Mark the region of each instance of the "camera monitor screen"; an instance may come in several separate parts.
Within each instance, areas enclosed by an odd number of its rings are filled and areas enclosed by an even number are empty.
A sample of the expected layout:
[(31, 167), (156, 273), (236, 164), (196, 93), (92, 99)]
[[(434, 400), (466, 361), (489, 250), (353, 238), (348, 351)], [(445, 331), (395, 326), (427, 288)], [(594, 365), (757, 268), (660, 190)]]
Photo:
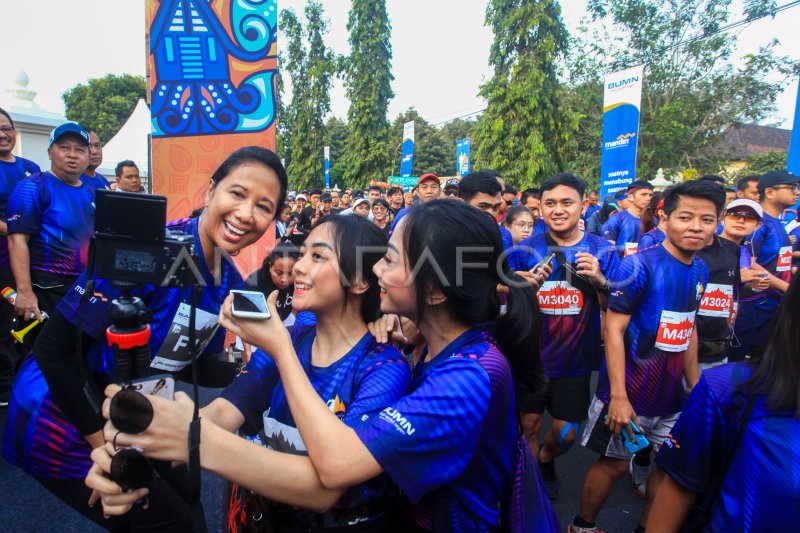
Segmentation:
[(101, 233), (142, 243), (160, 243), (164, 241), (166, 221), (166, 197), (106, 190), (98, 190), (96, 194), (95, 231)]

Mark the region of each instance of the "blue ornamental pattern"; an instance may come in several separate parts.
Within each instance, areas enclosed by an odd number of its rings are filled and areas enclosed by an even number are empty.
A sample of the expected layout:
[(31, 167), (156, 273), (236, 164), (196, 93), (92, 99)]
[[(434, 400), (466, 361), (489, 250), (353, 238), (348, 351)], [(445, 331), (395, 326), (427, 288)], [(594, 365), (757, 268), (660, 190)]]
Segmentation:
[(215, 0), (161, 0), (151, 27), (150, 53), (153, 57), (157, 82), (151, 96), (152, 129), (154, 137), (174, 137), (258, 132), (266, 129), (274, 122), (276, 106), (273, 84), (276, 70), (255, 71), (244, 79), (238, 87), (232, 82), (230, 58), (249, 63), (258, 62), (268, 58), (277, 34), (277, 0), (229, 0), (231, 33), (220, 20), (211, 5)]

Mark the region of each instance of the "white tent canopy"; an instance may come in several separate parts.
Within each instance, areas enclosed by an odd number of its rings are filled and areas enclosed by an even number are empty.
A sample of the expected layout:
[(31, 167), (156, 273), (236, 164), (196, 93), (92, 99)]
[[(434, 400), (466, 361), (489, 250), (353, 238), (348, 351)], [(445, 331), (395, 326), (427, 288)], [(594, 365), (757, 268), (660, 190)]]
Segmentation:
[(148, 136), (151, 132), (151, 120), (150, 111), (144, 100), (140, 99), (130, 117), (116, 135), (103, 146), (103, 162), (98, 171), (104, 175), (113, 183), (116, 165), (121, 161), (129, 159), (134, 161), (137, 165), (143, 178), (148, 175), (149, 161), (149, 155)]

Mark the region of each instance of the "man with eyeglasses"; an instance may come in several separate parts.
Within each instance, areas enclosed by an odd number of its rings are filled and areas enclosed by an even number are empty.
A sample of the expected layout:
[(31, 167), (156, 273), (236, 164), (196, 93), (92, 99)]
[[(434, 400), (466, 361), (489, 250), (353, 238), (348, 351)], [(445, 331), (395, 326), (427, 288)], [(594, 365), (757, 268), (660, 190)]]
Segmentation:
[(729, 361), (742, 361), (746, 356), (757, 357), (761, 355), (769, 322), (779, 306), (783, 294), (788, 290), (792, 264), (792, 244), (780, 220), (780, 216), (785, 209), (797, 204), (800, 193), (800, 178), (782, 170), (772, 170), (759, 177), (758, 187), (761, 206), (764, 212), (761, 227), (749, 238), (745, 240), (745, 245), (751, 247), (754, 258), (766, 270), (769, 288), (750, 297), (742, 299), (735, 325), (735, 334), (741, 346), (731, 348)]
[(81, 182), (87, 184), (95, 190), (111, 188), (109, 180), (104, 176), (96, 171), (103, 162), (103, 146), (96, 132), (91, 129), (86, 129), (90, 139), (89, 150), (89, 165), (84, 173), (81, 177)]
[[(581, 422), (586, 419), (590, 400), (590, 384), (592, 371), (599, 370), (603, 357), (601, 334), (600, 310), (606, 307), (609, 280), (617, 269), (620, 260), (612, 244), (598, 236), (584, 232), (579, 228), (586, 185), (582, 179), (570, 174), (556, 174), (541, 185), (542, 220), (549, 230), (522, 241), (519, 247), (525, 253), (513, 256), (523, 260), (510, 266), (516, 270), (532, 270), (547, 254), (554, 254), (551, 274), (537, 292), (543, 334), (540, 338), (539, 352), (548, 381), (547, 387), (543, 392), (521, 391), (522, 427), (533, 452), (538, 458), (543, 480), (550, 498), (557, 498), (560, 487), (554, 464), (555, 458), (568, 450), (578, 436)], [(540, 449), (539, 433), (543, 424), (545, 409), (551, 414), (553, 421), (551, 428), (545, 435)]]
[[(16, 130), (11, 116), (0, 107), (0, 288), (16, 286), (11, 270), (7, 238), (6, 210), (9, 197), (19, 182), (41, 170), (36, 163), (14, 155), (13, 151), (16, 145)], [(4, 303), (0, 307), (0, 407), (6, 407), (8, 403), (11, 387), (19, 357), (14, 342), (9, 333), (12, 329), (14, 313), (13, 307)]]

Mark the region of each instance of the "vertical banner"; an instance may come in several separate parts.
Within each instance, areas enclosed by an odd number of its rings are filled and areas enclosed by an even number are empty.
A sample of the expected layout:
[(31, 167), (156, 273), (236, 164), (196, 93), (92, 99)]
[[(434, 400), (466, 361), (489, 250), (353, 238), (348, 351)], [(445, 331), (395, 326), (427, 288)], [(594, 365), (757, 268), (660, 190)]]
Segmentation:
[(798, 85), (798, 94), (796, 102), (792, 134), (791, 135), (786, 167), (787, 172), (800, 177), (800, 82)]
[(325, 145), (324, 150), (324, 175), (325, 189), (330, 191), (330, 147)]
[(400, 167), (400, 173), (401, 177), (408, 177), (412, 176), (414, 152), (414, 122), (412, 121), (404, 124), (403, 132), (402, 153), (402, 157)]
[(463, 177), (470, 172), (470, 138), (456, 141), (456, 173), (459, 177)]
[[(277, 48), (277, 0), (146, 0), (149, 58), (148, 63), (151, 101), (153, 193), (168, 197), (168, 217), (174, 219), (187, 216), (195, 209), (203, 206), (211, 175), (233, 151), (254, 144), (275, 151)], [(245, 276), (259, 267), (266, 252), (274, 243), (274, 231), (267, 230), (264, 238), (234, 258)]]
[(636, 155), (637, 151), (643, 75), (643, 65), (606, 75), (605, 79), (604, 92), (603, 123), (601, 162), (601, 198), (627, 188), (628, 185), (636, 179)]

